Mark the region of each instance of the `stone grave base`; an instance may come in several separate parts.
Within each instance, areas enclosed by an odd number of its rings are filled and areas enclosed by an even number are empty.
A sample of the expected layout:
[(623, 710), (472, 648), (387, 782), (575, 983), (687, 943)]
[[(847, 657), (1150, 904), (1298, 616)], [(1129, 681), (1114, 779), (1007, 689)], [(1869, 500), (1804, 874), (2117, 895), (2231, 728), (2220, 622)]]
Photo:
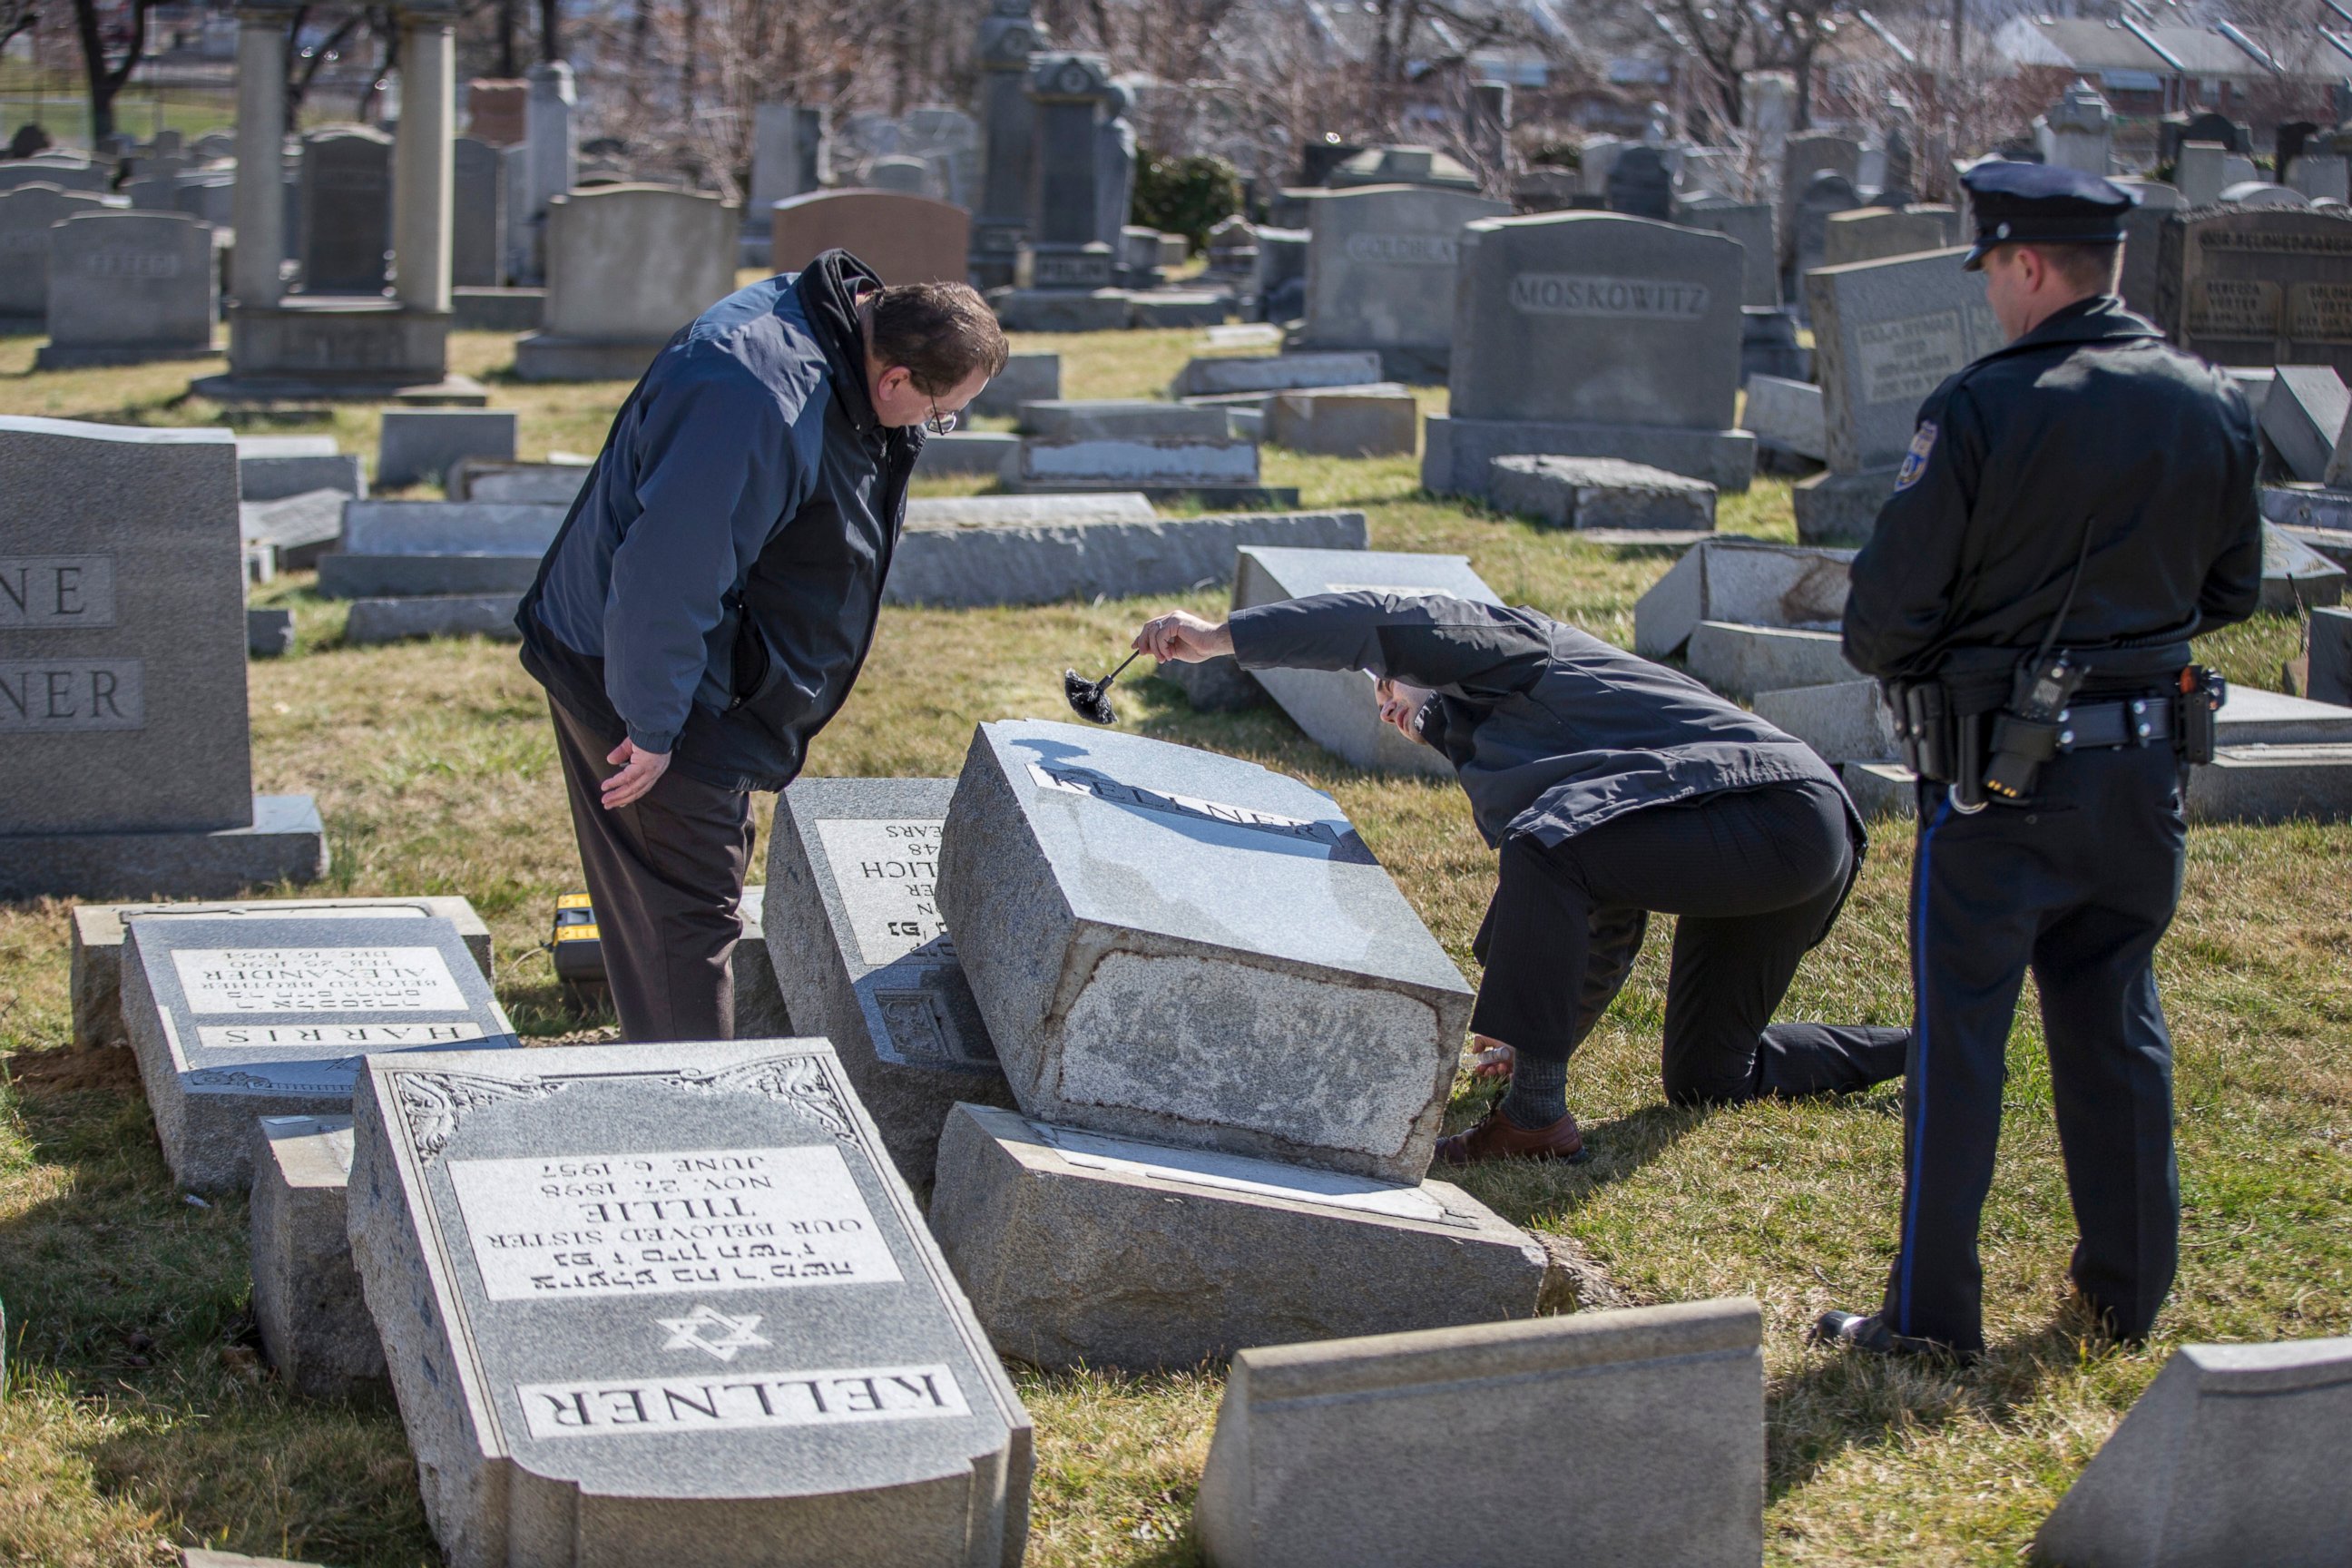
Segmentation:
[(201, 378), (191, 384), (191, 394), (222, 403), (245, 405), (369, 401), (423, 405), (483, 405), (488, 394), (476, 380), (447, 372), (446, 339), (450, 315), (414, 310), (384, 298), (296, 296), (268, 307), (231, 307), (229, 320), (229, 370), (224, 374)]
[(1744, 430), (1712, 431), (1643, 426), (1612, 426), (1469, 419), (1433, 415), (1425, 419), (1422, 474), (1423, 485), (1433, 492), (1486, 499), (1490, 466), (1496, 458), (1517, 455), (1621, 458), (1712, 484), (1720, 491), (1746, 491), (1753, 478), (1756, 445), (1753, 434)]
[(100, 899), (149, 897), (220, 898), (278, 882), (308, 883), (326, 874), (329, 853), (318, 808), (310, 795), (256, 795), (252, 826), (207, 831), (93, 833), (0, 837), (0, 899), (23, 900), (47, 896)]
[(1833, 763), (1885, 761), (1898, 755), (1892, 713), (1882, 698), (1876, 681), (1851, 680), (1830, 685), (1759, 691), (1752, 704), (1758, 716), (1809, 745), (1826, 761)]
[[(2337, 822), (2352, 819), (2352, 743), (2221, 746), (2213, 763), (2190, 769), (2186, 814), (2193, 822), (2264, 824), (2297, 820)], [(1847, 763), (1840, 772), (1862, 816), (1916, 816), (1915, 774), (1895, 763)]]
[(1131, 298), (1131, 324), (1138, 329), (1209, 327), (1225, 323), (1234, 311), (1234, 300), (1230, 293), (1198, 290), (1139, 291)]
[(1318, 549), (1362, 550), (1368, 536), (1361, 511), (1276, 512), (1141, 520), (1110, 518), (991, 526), (925, 526), (910, 520), (894, 555), (884, 603), (963, 607), (1178, 593), (1208, 583), (1227, 583), (1234, 573), (1236, 550), (1244, 545), (1286, 545)]
[(1358, 381), (1391, 382), (1415, 385), (1445, 385), (1449, 380), (1451, 344), (1362, 344), (1310, 342), (1301, 337), (1285, 342), (1284, 356), (1312, 354), (1317, 356), (1359, 353), (1378, 356), (1378, 374), (1370, 377), (1358, 376)]
[(291, 654), (295, 645), (295, 629), (291, 610), (282, 608), (249, 608), (247, 612), (247, 652), (252, 658), (275, 658)]
[(536, 579), (541, 559), (540, 555), (339, 553), (320, 560), (317, 590), (323, 597), (353, 599), (523, 594)]
[(492, 938), (488, 929), (467, 899), (457, 896), (422, 896), (415, 898), (289, 899), (177, 904), (79, 904), (73, 909), (70, 942), (70, 989), (74, 1043), (81, 1047), (126, 1045), (120, 994), (125, 917), (163, 910), (183, 915), (266, 915), (367, 914), (387, 909), (421, 909), (429, 916), (450, 921), (487, 981), (494, 978)]
[(2302, 485), (2263, 486), (2261, 492), (2261, 510), (2267, 521), (2287, 527), (2340, 531), (2352, 531), (2352, 490)]
[(520, 641), (515, 620), (520, 598), (519, 593), (362, 598), (352, 603), (343, 639), (345, 646), (375, 646), (421, 638), (478, 636), (500, 641)]
[(1852, 474), (1823, 472), (1799, 482), (1791, 491), (1799, 540), (1801, 543), (1856, 546), (1867, 542), (1874, 531), (1879, 511), (1892, 493), (1896, 470), (1891, 468)]
[(44, 370), (136, 365), (144, 363), (211, 358), (225, 352), (217, 343), (88, 344), (58, 344), (53, 342), (40, 346), (36, 354), (36, 369)]
[(1154, 674), (1182, 690), (1189, 705), (1196, 711), (1237, 711), (1262, 705), (1269, 700), (1262, 686), (1229, 655), (1194, 663), (1169, 661), (1156, 663)]
[(518, 338), (515, 347), (515, 374), (519, 379), (530, 382), (580, 382), (618, 380), (633, 382), (642, 376), (667, 340), (594, 340), (535, 331)]
[(1418, 404), (1402, 384), (1375, 384), (1357, 387), (1291, 390), (1276, 395), (1260, 411), (1269, 438), (1276, 445), (1302, 453), (1357, 458), (1413, 455), (1417, 443)]
[(1132, 300), (1128, 291), (1107, 289), (1089, 291), (1024, 289), (1011, 289), (992, 295), (990, 301), (1003, 326), (1009, 331), (1048, 332), (1079, 332), (1126, 329), (1130, 323)]
[(284, 1381), (308, 1398), (343, 1398), (383, 1384), (387, 1372), (375, 1324), (367, 1311), (351, 1255), (345, 1223), (352, 1147), (351, 1117), (266, 1115), (255, 1121), (254, 1184), (250, 1202), (253, 1310), (270, 1363)]
[(924, 437), (922, 451), (915, 458), (915, 473), (926, 475), (950, 474), (983, 474), (998, 479), (1010, 472), (1021, 456), (1021, 437), (1007, 430), (955, 430), (947, 435)]
[(1699, 623), (1688, 637), (1685, 668), (1692, 677), (1723, 694), (1743, 700), (1761, 692), (1849, 682), (1864, 679), (1843, 658), (1840, 633), (1747, 625), (1706, 619)]
[(929, 1216), (932, 1229), (998, 1351), (1043, 1367), (1184, 1368), (1227, 1359), (1246, 1346), (1534, 1316), (1548, 1300), (1545, 1249), (1454, 1185), (1435, 1181), (1401, 1186), (1255, 1159), (1184, 1150), (1046, 1126), (1003, 1109), (957, 1105), (942, 1132)]
[(1296, 509), (1300, 503), (1300, 489), (1288, 486), (1193, 484), (1156, 485), (1129, 479), (1111, 478), (1099, 486), (1075, 485), (1064, 480), (1006, 481), (1003, 488), (1011, 494), (1083, 493), (1089, 489), (1140, 493), (1156, 505), (1195, 505), (1241, 510)]
[(482, 331), (520, 333), (538, 331), (544, 316), (546, 289), (539, 288), (457, 287), (453, 291), (453, 328), (463, 331)]
[(1713, 529), (1717, 497), (1713, 485), (1648, 466), (1614, 458), (1511, 456), (1496, 459), (1490, 468), (1486, 492), (1495, 507), (1562, 528), (1696, 532)]

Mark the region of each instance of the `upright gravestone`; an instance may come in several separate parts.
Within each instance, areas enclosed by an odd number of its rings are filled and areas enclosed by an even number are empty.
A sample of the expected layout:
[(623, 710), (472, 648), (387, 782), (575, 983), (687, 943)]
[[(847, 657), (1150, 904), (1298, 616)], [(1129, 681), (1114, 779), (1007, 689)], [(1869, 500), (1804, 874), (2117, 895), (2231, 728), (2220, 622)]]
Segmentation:
[(2158, 272), (2158, 318), (2177, 344), (2223, 365), (2326, 364), (2352, 379), (2352, 211), (2226, 208), (2183, 212), (2163, 226)]
[(1774, 208), (1769, 203), (1741, 204), (1721, 198), (1687, 203), (1675, 220), (1685, 226), (1722, 234), (1742, 246), (1742, 306), (1751, 309), (1780, 307), (1781, 300)]
[(1422, 383), (1444, 379), (1451, 356), (1458, 247), (1465, 224), (1507, 215), (1508, 204), (1470, 193), (1420, 185), (1389, 184), (1332, 192), (1317, 196), (1309, 205), (1306, 315), (1297, 342), (1304, 348), (1378, 351), (1385, 379)]
[(1606, 195), (1610, 210), (1622, 215), (1667, 221), (1673, 216), (1673, 174), (1663, 150), (1643, 144), (1624, 149), (1609, 171), (1606, 182)]
[(767, 259), (772, 244), (771, 215), (777, 203), (817, 190), (822, 183), (816, 175), (823, 134), (823, 111), (787, 101), (765, 101), (755, 105), (753, 159), (750, 195), (745, 204), (743, 255), (738, 258), (757, 266)]
[(780, 995), (795, 1028), (831, 1040), (898, 1171), (911, 1185), (929, 1185), (947, 1110), (958, 1101), (1009, 1106), (1011, 1096), (939, 909), (936, 889), (940, 844), (954, 781), (948, 779), (841, 779), (803, 777), (780, 796), (771, 850), (763, 924)]
[(1423, 482), (1441, 493), (1485, 495), (1489, 464), (1496, 456), (1540, 454), (1623, 458), (1738, 490), (1753, 478), (1754, 437), (1734, 427), (1742, 331), (1742, 257), (1738, 243), (1719, 235), (1615, 215), (1575, 212), (1473, 222), (1464, 230), (1449, 415), (1426, 420)]
[(1857, 209), (1862, 204), (1853, 181), (1832, 171), (1822, 171), (1811, 176), (1800, 196), (1795, 209), (1791, 296), (1801, 312), (1809, 309), (1804, 275), (1827, 263), (1827, 228), (1832, 216)]
[(1826, 222), (1822, 266), (1834, 266), (1941, 250), (1954, 243), (1952, 209), (1942, 206), (1918, 206), (1901, 210), (1880, 207), (1864, 207), (1831, 215)]
[(551, 205), (547, 228), (548, 295), (545, 329), (517, 341), (515, 371), (525, 381), (635, 379), (676, 330), (733, 290), (739, 208), (718, 196), (661, 186), (618, 184), (560, 195)]
[(971, 279), (982, 288), (1006, 287), (1014, 283), (1017, 254), (1031, 234), (1029, 200), (1036, 137), (1036, 105), (1027, 92), (1030, 57), (1044, 46), (1030, 13), (1030, 0), (993, 0), (980, 25), (975, 64), (982, 74), (981, 102), (982, 178), (971, 253)]
[(2352, 1339), (2338, 1337), (2262, 1343), (2184, 1346), (2173, 1354), (2036, 1533), (2037, 1558), (2090, 1568), (2252, 1563), (2324, 1564), (2340, 1561), (2352, 1532), (2352, 1487), (2346, 1486), (2345, 1455), (2352, 1441)]
[(453, 144), (452, 205), (452, 286), (495, 288), (502, 282), (505, 218), (505, 158), (499, 148), (469, 137), (460, 137)]
[(579, 138), (576, 119), (577, 97), (572, 66), (561, 59), (535, 64), (527, 69), (526, 138), (520, 161), (510, 166), (520, 181), (519, 190), (511, 184), (509, 222), (509, 277), (535, 285), (547, 279), (546, 244), (551, 202), (572, 190), (578, 176)]
[(1099, 330), (1124, 326), (1130, 306), (1117, 291), (1113, 247), (1101, 238), (1097, 133), (1104, 107), (1112, 91), (1104, 58), (1087, 54), (1041, 54), (1032, 58), (1028, 88), (1036, 115), (1037, 137), (1032, 184), (1031, 231), (1018, 252), (1014, 290), (997, 306), (1007, 326), (1030, 330)]
[(326, 844), (310, 796), (255, 796), (248, 757), (243, 562), (235, 440), (226, 429), (152, 429), (25, 417), (0, 418), (0, 492), (12, 498), (0, 571), (0, 898), (141, 896), (226, 897), (249, 885), (314, 879), (325, 870)]
[(303, 137), (301, 193), (302, 288), (309, 294), (381, 296), (388, 284), (388, 258), (392, 246), (392, 137), (373, 130), (353, 126), (312, 132)]
[(0, 320), (12, 320), (25, 329), (37, 331), (46, 318), (48, 300), (50, 249), (54, 226), (75, 215), (107, 211), (105, 201), (97, 194), (67, 191), (45, 183), (22, 184), (0, 193)]
[(1831, 133), (1811, 132), (1789, 135), (1783, 143), (1780, 173), (1780, 208), (1781, 242), (1784, 247), (1780, 261), (1784, 267), (1794, 261), (1797, 205), (1816, 173), (1832, 172), (1850, 183), (1860, 177), (1861, 147), (1857, 142)]
[(211, 355), (219, 299), (212, 226), (184, 214), (92, 211), (71, 217), (52, 230), (47, 342), (36, 354), (38, 368), (133, 363)]
[(1918, 405), (1946, 377), (2005, 342), (1986, 299), (1982, 274), (1962, 271), (1960, 250), (1817, 269), (1807, 279), (1814, 313), (1816, 362), (1823, 394), (1828, 472), (1800, 483), (1793, 493), (1801, 539), (1809, 543), (1854, 543), (1867, 538), (1914, 437)]
[(563, 1052), (372, 1057), (355, 1100), (350, 1226), (356, 1268), (379, 1327), (431, 1527), (449, 1563), (830, 1564), (934, 1563), (984, 1568), (1019, 1563), (1025, 1542), (1034, 1441), (1029, 1419), (829, 1047), (818, 1039), (576, 1047)]
[(388, 910), (380, 916), (211, 918), (150, 915), (129, 921), (122, 963), (122, 1015), (167, 1163), (178, 1186), (205, 1194), (243, 1192), (253, 1178), (254, 1119), (260, 1115), (331, 1115), (348, 1110), (360, 1059), (370, 1053), (513, 1047), (513, 1031), (453, 923), (418, 912)]
[(966, 974), (1023, 1110), (1058, 1125), (1311, 1164), (1394, 1182), (1418, 1182), (1428, 1165), (1471, 998), (1458, 973), (1328, 796), (1249, 763), (1126, 734), (1032, 720), (982, 724), (949, 810), (938, 889)]
[[(1360, 551), (1337, 551), (1260, 546), (1239, 550), (1231, 599), (1234, 609), (1329, 593), (1369, 593), (1402, 599), (1439, 595), (1490, 605), (1502, 603), (1463, 556)], [(1451, 778), (1454, 770), (1442, 752), (1407, 739), (1381, 720), (1371, 680), (1360, 671), (1253, 669), (1250, 673), (1308, 738), (1358, 768)]]
[(2158, 317), (2160, 289), (2158, 284), (2163, 226), (2183, 206), (2180, 193), (2172, 185), (2157, 181), (2118, 177), (2113, 181), (2137, 197), (2136, 205), (2124, 216), (2125, 239), (2119, 291), (2126, 306), (2136, 313), (2155, 321)]
[(2036, 143), (2045, 163), (2105, 177), (2112, 168), (2113, 112), (2105, 98), (2086, 80), (2078, 79), (2033, 124)]
[(797, 272), (825, 249), (845, 248), (874, 268), (887, 284), (965, 280), (971, 216), (964, 209), (926, 197), (863, 190), (814, 192), (772, 204), (771, 263), (777, 273)]

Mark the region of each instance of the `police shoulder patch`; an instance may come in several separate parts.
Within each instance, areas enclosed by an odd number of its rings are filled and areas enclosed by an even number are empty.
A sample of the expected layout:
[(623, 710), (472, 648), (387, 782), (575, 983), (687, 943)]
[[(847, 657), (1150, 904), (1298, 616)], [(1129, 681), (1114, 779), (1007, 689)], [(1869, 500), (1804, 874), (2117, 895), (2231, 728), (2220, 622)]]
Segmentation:
[(1894, 489), (1897, 494), (1916, 485), (1925, 475), (1928, 460), (1937, 438), (1937, 426), (1932, 421), (1921, 421), (1902, 463)]

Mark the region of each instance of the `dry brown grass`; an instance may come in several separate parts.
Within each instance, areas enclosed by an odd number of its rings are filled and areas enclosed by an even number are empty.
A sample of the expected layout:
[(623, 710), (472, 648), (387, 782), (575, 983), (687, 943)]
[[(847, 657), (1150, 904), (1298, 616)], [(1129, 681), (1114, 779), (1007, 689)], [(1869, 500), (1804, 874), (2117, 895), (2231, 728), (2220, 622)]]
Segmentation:
[[(1781, 1564), (2005, 1563), (2177, 1343), (2347, 1332), (2352, 1309), (2352, 832), (2305, 826), (2192, 831), (2187, 901), (2159, 967), (2178, 1044), (2185, 1226), (2181, 1281), (2151, 1347), (2125, 1354), (2084, 1352), (2055, 1304), (2071, 1231), (2035, 1015), (2025, 1008), (2012, 1047), (2008, 1121), (1985, 1242), (1991, 1356), (1966, 1375), (1859, 1364), (1802, 1349), (1798, 1330), (1820, 1308), (1872, 1300), (1892, 1253), (1901, 1141), (1895, 1097), (1700, 1113), (1664, 1108), (1656, 1084), (1664, 931), (1574, 1067), (1571, 1093), (1597, 1156), (1579, 1168), (1479, 1170), (1465, 1184), (1511, 1219), (1579, 1242), (1638, 1298), (1670, 1300), (1748, 1292), (1764, 1301), (1770, 1392), (1769, 1559)], [(170, 1186), (124, 1058), (67, 1052), (66, 910), (57, 903), (0, 908), (0, 1297), (7, 1305), (11, 1392), (0, 1404), (0, 1562), (79, 1566), (160, 1563), (167, 1541), (387, 1568), (433, 1562), (397, 1418), (386, 1410), (313, 1406), (251, 1373), (242, 1205), (191, 1209)], [(289, 580), (268, 595), (297, 607), (304, 652), (251, 671), (257, 787), (315, 793), (332, 834), (338, 890), (465, 893), (499, 941), (500, 996), (538, 1038), (571, 1032), (537, 947), (552, 898), (578, 878), (541, 698), (505, 647), (468, 642), (363, 650), (338, 647), (341, 613)], [(979, 719), (1057, 713), (1060, 668), (1106, 664), (1150, 603), (1003, 611), (890, 610), (859, 690), (811, 758), (820, 774), (949, 773)], [(1031, 1561), (1044, 1567), (1194, 1563), (1186, 1524), (1220, 1384), (1207, 1373), (1176, 1377), (1021, 1376), (1040, 1434)], [(1357, 773), (1308, 744), (1274, 710), (1197, 716), (1168, 687), (1130, 678), (1121, 706), (1129, 729), (1237, 753), (1298, 774), (1339, 798), (1465, 972), (1493, 870), (1456, 790)], [(1462, 552), (1499, 593), (1622, 639), (1635, 596), (1671, 559), (1660, 552), (1603, 549), (1416, 496), (1412, 464), (1268, 458), (1268, 476), (1321, 504), (1362, 504), (1380, 548)], [(1884, 826), (1846, 916), (1801, 973), (1785, 1014), (1896, 1023), (1907, 1016), (1903, 923), (1908, 835)], [(79, 416), (193, 420), (206, 411), (171, 400), (189, 369), (24, 376), (29, 345), (0, 342), (0, 409)], [(1194, 334), (1152, 333), (1065, 342), (1075, 395), (1136, 395), (1165, 384)], [(593, 449), (624, 387), (534, 388), (496, 382), (493, 400), (523, 410), (524, 450)], [(2275, 619), (2218, 640), (2208, 655), (2250, 680), (2293, 638)], [(1785, 486), (1727, 501), (1725, 526), (1788, 537)], [(333, 426), (348, 445), (373, 445), (373, 411), (341, 412)], [(467, 338), (460, 363), (491, 372), (504, 344)], [(1485, 1100), (1465, 1088), (1457, 1120)]]

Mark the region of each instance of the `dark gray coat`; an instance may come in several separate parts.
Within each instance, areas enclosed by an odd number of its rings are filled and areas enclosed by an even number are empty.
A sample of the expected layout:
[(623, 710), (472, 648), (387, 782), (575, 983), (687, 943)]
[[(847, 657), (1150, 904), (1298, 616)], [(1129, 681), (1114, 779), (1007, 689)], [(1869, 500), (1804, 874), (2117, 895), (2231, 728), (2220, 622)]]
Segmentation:
[[(1552, 846), (1637, 808), (1786, 782), (1822, 781), (1843, 791), (1836, 774), (1811, 749), (1686, 677), (1526, 608), (1505, 608), (1441, 595), (1406, 597), (1354, 590), (1236, 610), (1229, 622), (1242, 667), (1361, 670), (1429, 688), (1438, 695), (1422, 712), (1422, 737), (1451, 759), (1489, 846), (1523, 833)], [(1849, 826), (1858, 852), (1864, 834), (1849, 801)]]

